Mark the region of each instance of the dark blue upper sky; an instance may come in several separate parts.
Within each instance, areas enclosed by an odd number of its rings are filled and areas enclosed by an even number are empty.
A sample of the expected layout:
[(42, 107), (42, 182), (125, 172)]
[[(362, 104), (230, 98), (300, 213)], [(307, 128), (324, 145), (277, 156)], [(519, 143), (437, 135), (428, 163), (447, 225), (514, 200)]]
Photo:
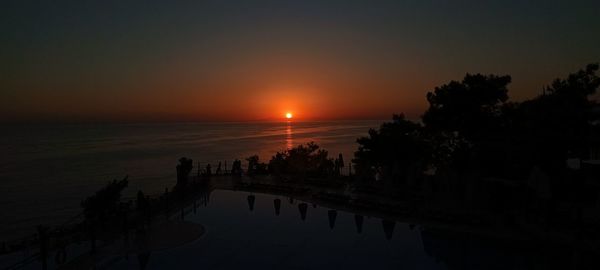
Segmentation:
[[(436, 86), (471, 73), (511, 74), (510, 96), (517, 100), (533, 96), (552, 80), (600, 59), (600, 1), (281, 1), (2, 1), (0, 11), (0, 60), (0, 106), (3, 119), (35, 118), (78, 119), (92, 118), (171, 119), (227, 119), (244, 120), (269, 118), (270, 111), (296, 110), (310, 118), (370, 118), (401, 112), (417, 115), (426, 108), (425, 93)], [(197, 106), (205, 100), (213, 101), (215, 106)], [(239, 117), (239, 110), (245, 111), (245, 117)]]

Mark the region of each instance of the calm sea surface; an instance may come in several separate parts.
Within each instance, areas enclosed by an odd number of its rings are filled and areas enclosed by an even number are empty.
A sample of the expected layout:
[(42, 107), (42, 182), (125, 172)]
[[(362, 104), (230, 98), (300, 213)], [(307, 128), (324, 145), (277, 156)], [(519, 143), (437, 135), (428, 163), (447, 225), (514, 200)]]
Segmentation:
[(332, 156), (342, 153), (348, 163), (357, 147), (356, 138), (367, 134), (369, 128), (378, 126), (382, 121), (340, 121), (336, 122), (282, 122), (260, 123), (173, 123), (151, 124), (43, 125), (5, 125), (0, 134), (0, 227), (0, 241), (33, 233), (36, 224), (58, 224), (81, 212), (80, 201), (113, 179), (120, 179), (129, 174), (130, 182), (124, 196), (133, 196), (140, 188), (147, 194), (156, 194), (175, 184), (175, 167), (179, 158), (185, 156), (191, 158), (203, 167), (210, 162), (214, 169), (219, 161), (227, 161), (229, 169), (234, 158), (243, 159), (256, 153), (266, 163), (274, 153), (296, 145), (313, 141), (329, 151)]

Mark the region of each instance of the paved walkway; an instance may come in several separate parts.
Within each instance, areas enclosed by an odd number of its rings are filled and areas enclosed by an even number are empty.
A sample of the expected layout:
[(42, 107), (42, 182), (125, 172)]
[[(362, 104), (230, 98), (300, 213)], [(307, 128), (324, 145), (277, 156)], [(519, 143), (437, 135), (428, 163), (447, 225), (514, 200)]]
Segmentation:
[(121, 239), (105, 245), (98, 248), (96, 254), (85, 254), (71, 261), (59, 268), (60, 270), (77, 269), (98, 269), (109, 268), (111, 263), (127, 256), (135, 256), (156, 251), (178, 247), (192, 242), (203, 236), (205, 232), (205, 228), (199, 224), (177, 220), (164, 220), (151, 225), (147, 232), (137, 232), (132, 241), (128, 243)]

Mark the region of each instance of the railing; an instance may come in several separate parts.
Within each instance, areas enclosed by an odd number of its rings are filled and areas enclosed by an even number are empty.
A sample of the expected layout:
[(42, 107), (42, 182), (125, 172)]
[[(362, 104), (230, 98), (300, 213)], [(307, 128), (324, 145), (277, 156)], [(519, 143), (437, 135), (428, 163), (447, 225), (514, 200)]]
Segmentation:
[(163, 214), (166, 220), (179, 213), (172, 210), (182, 208), (181, 215), (186, 215), (192, 210), (185, 210), (185, 206), (193, 203), (195, 209), (199, 200), (201, 205), (209, 198), (203, 195), (208, 191), (204, 178), (193, 177), (187, 187), (183, 188), (184, 192), (169, 192), (167, 188), (165, 193), (145, 197), (148, 203), (146, 209), (141, 209), (136, 203), (136, 197), (121, 197), (120, 210), (108, 220), (103, 221), (102, 231), (94, 232), (99, 224), (86, 224), (84, 213), (82, 212), (70, 218), (61, 224), (50, 229), (42, 226), (38, 226), (38, 233), (4, 243), (4, 249), (1, 254), (9, 254), (24, 251), (23, 258), (4, 268), (7, 270), (20, 269), (38, 261), (42, 261), (42, 269), (47, 269), (47, 261), (51, 253), (56, 252), (55, 260), (58, 267), (67, 261), (65, 248), (74, 243), (88, 240), (91, 245), (91, 252), (95, 252), (95, 239), (99, 233), (106, 238), (117, 238), (121, 235), (128, 234), (130, 230), (139, 224), (144, 224)]

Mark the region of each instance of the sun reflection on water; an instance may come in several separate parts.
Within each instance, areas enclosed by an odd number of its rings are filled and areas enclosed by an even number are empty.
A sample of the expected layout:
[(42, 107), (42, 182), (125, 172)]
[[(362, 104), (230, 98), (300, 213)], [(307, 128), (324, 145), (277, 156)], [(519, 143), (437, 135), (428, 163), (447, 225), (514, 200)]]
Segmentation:
[(287, 121), (286, 134), (286, 149), (290, 150), (293, 146), (292, 129), (292, 125), (291, 121)]

